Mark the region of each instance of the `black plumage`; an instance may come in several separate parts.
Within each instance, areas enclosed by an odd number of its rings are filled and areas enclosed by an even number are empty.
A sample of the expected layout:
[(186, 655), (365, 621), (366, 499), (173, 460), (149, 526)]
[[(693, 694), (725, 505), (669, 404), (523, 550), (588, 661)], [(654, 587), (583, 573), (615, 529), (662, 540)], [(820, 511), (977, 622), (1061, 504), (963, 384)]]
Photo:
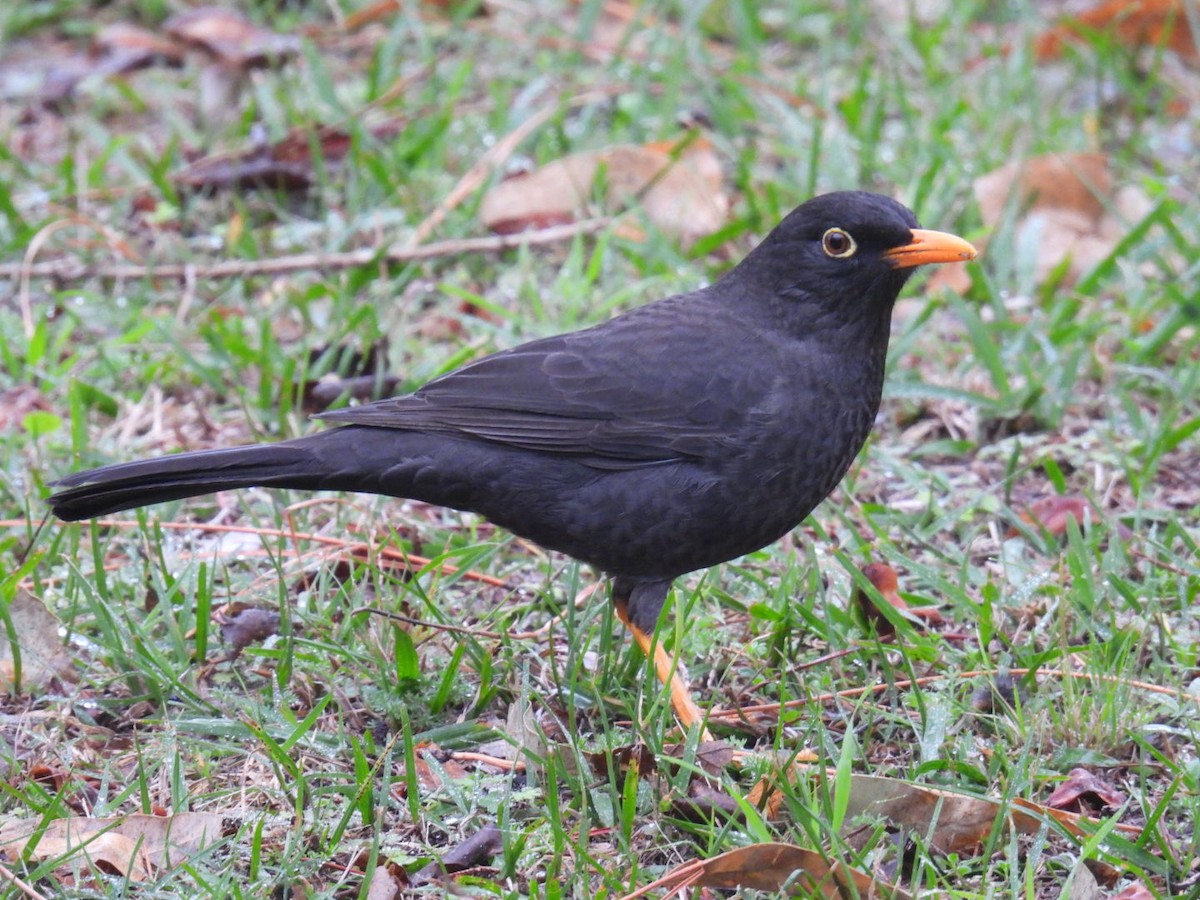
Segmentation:
[(709, 287), (648, 304), (586, 330), (541, 339), (481, 359), (430, 382), (409, 395), (327, 413), (320, 418), (339, 427), (285, 442), (197, 452), (114, 465), (65, 477), (49, 500), (55, 514), (70, 521), (219, 490), (251, 486), (369, 492), (415, 499), (478, 513), (517, 534), (596, 566), (613, 576), (614, 596), (641, 632), (652, 632), (673, 578), (763, 547), (797, 526), (838, 483), (867, 438), (880, 403), (892, 305), (916, 265), (971, 258), (971, 245), (951, 235), (919, 230), (913, 214), (892, 199), (859, 191), (815, 197), (792, 212), (738, 265)]

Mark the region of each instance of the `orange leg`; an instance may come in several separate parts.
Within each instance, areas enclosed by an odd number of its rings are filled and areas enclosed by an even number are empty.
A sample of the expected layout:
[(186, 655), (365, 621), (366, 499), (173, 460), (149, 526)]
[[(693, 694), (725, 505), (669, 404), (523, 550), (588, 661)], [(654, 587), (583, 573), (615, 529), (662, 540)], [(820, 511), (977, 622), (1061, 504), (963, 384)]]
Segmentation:
[(712, 737), (704, 725), (704, 714), (692, 697), (686, 681), (680, 673), (677, 663), (659, 642), (636, 626), (628, 616), (627, 604), (621, 600), (615, 600), (615, 607), (617, 615), (630, 631), (636, 643), (648, 657), (652, 657), (657, 675), (661, 683), (670, 687), (671, 704), (677, 718), (682, 726), (689, 730), (696, 725), (700, 726), (700, 741), (711, 741)]

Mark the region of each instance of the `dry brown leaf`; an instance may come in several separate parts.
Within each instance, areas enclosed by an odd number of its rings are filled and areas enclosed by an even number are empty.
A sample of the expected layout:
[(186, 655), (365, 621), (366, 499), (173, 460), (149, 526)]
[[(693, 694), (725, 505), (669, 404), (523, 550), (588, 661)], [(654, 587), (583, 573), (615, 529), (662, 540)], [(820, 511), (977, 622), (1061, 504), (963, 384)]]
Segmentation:
[(400, 882), (385, 865), (377, 865), (374, 871), (366, 892), (366, 900), (392, 900), (400, 896), (401, 888)]
[(984, 224), (992, 228), (999, 222), (1014, 191), (1019, 191), (1018, 206), (1033, 209), (1057, 209), (1078, 215), (1087, 222), (1093, 222), (1105, 212), (1103, 198), (1112, 192), (1112, 178), (1106, 155), (1098, 153), (1077, 153), (1073, 154), (1050, 154), (1016, 161), (976, 179), (974, 190)]
[(1155, 896), (1146, 886), (1139, 882), (1135, 882), (1125, 888), (1120, 892), (1112, 897), (1111, 900), (1154, 900)]
[(96, 52), (110, 60), (105, 71), (122, 72), (157, 64), (162, 64), (172, 67), (182, 66), (184, 59), (183, 48), (175, 42), (137, 25), (117, 21), (105, 26), (96, 34), (93, 44)]
[(718, 817), (727, 817), (737, 821), (743, 821), (742, 807), (738, 803), (729, 793), (696, 776), (689, 781), (686, 796), (676, 795), (671, 799), (669, 809), (671, 814), (683, 820), (701, 822), (711, 821)]
[(224, 65), (243, 70), (279, 66), (299, 53), (299, 42), (295, 37), (282, 35), (257, 25), (242, 13), (233, 9), (206, 7), (186, 11), (171, 17), (164, 23), (163, 28), (168, 35), (177, 40), (208, 53)]
[[(8, 632), (6, 622), (0, 632), (0, 691), (8, 692), (43, 687), (55, 676), (73, 682), (76, 678), (70, 655), (64, 648), (58, 632), (59, 624), (55, 616), (49, 612), (41, 601), (24, 589), (18, 589), (8, 609), (8, 617), (13, 629), (12, 633)], [(18, 685), (16, 659), (13, 653), (14, 643), (19, 654), (20, 668)]]
[(417, 872), (411, 879), (412, 885), (421, 885), (446, 875), (486, 863), (503, 848), (503, 837), (496, 824), (488, 823), (470, 837), (446, 851), (440, 859), (430, 863)]
[[(1088, 521), (1096, 516), (1091, 504), (1084, 498), (1075, 496), (1052, 495), (1037, 500), (1021, 513), (1020, 517), (1023, 521), (1043, 529), (1051, 535), (1058, 537), (1066, 534), (1069, 520), (1074, 520), (1081, 529)], [(1018, 533), (1015, 528), (1009, 530), (1009, 537), (1015, 537)]]
[[(147, 851), (134, 840), (119, 833), (111, 832), (76, 835), (69, 828), (65, 833), (60, 829), (54, 830), (49, 829), (38, 843), (33, 855), (37, 859), (48, 859), (58, 857), (65, 859), (78, 855), (107, 874), (125, 876), (134, 881), (146, 881), (152, 876), (153, 870)], [(15, 855), (9, 858), (15, 861)]]
[[(1051, 495), (1036, 500), (1020, 513), (1021, 520), (1043, 530), (1053, 537), (1061, 537), (1065, 535), (1070, 521), (1075, 521), (1080, 529), (1084, 529), (1089, 523), (1094, 523), (1100, 518), (1100, 514), (1087, 498), (1071, 495)], [(1121, 541), (1130, 541), (1133, 537), (1133, 533), (1123, 522), (1115, 521), (1110, 524), (1113, 532)], [(1019, 535), (1017, 527), (1010, 527), (1007, 532), (1007, 537), (1015, 537)]]
[[(33, 859), (43, 859), (79, 854), (111, 871), (136, 880), (147, 880), (157, 869), (170, 867), (188, 859), (201, 849), (224, 835), (224, 819), (221, 815), (206, 813), (180, 813), (172, 816), (133, 815), (103, 818), (71, 817), (51, 821), (32, 849)], [(0, 823), (0, 845), (9, 860), (15, 861), (25, 855), (27, 846), (41, 824), (39, 820), (15, 819)]]
[(49, 411), (51, 406), (42, 393), (34, 385), (22, 384), (0, 392), (0, 432), (8, 432), (24, 429), (24, 420), (29, 413), (37, 411)]
[(1070, 771), (1066, 780), (1056, 788), (1046, 802), (1046, 806), (1059, 809), (1080, 808), (1085, 800), (1095, 806), (1117, 808), (1124, 804), (1127, 798), (1124, 793), (1109, 785), (1087, 769), (1077, 767)]
[(961, 852), (977, 846), (988, 836), (1003, 808), (994, 801), (952, 793), (883, 777), (854, 775), (852, 779), (847, 819), (864, 814), (878, 816), (928, 837), (932, 844), (942, 852)]
[[(908, 605), (898, 594), (898, 575), (888, 564), (872, 563), (861, 568), (863, 573), (881, 595), (882, 599), (897, 609), (903, 611), (908, 611)], [(866, 591), (856, 587), (852, 596), (852, 603), (858, 606), (869, 623), (873, 623), (878, 634), (883, 635), (895, 634), (895, 627), (886, 617)]]
[(487, 228), (505, 234), (574, 220), (593, 198), (598, 183), (603, 189), (603, 205), (614, 211), (636, 202), (655, 226), (688, 242), (716, 231), (725, 224), (729, 203), (724, 190), (720, 163), (710, 143), (700, 138), (691, 142), (676, 155), (677, 144), (621, 145), (572, 155), (500, 182), (485, 194), (480, 206), (480, 218)]
[(1066, 18), (1037, 37), (1034, 43), (1035, 56), (1041, 62), (1061, 56), (1066, 43), (1076, 42), (1092, 33), (1110, 34), (1128, 47), (1165, 47), (1175, 52), (1183, 59), (1193, 62), (1200, 60), (1200, 51), (1192, 34), (1190, 20), (1183, 0), (1110, 0)]
[(1103, 900), (1105, 893), (1094, 876), (1089, 870), (1084, 862), (1080, 861), (1075, 866), (1072, 872), (1069, 893), (1065, 891), (1059, 895), (1059, 900)]
[[(330, 127), (322, 127), (315, 130), (296, 129), (274, 144), (258, 143), (247, 149), (213, 154), (193, 160), (171, 176), (175, 184), (187, 190), (206, 191), (266, 189), (289, 191), (302, 191), (311, 188), (318, 181), (314, 151), (319, 154), (321, 165), (332, 168), (341, 164), (353, 145), (353, 138), (347, 131)], [(386, 121), (370, 129), (371, 136), (381, 141), (392, 137), (402, 129), (403, 121), (397, 118)]]
[(1096, 153), (1073, 154), (1052, 154), (1015, 161), (975, 180), (974, 191), (985, 227), (995, 228), (1015, 196), (1020, 216), (1017, 225), (1017, 247), (1032, 246), (1038, 248), (1034, 264), (1035, 278), (1039, 283), (1066, 260), (1071, 261), (1064, 280), (1071, 284), (1107, 257), (1130, 226), (1145, 217), (1153, 207), (1151, 201), (1137, 186), (1126, 186), (1115, 191), (1107, 157)]
[(231, 645), (234, 657), (252, 643), (263, 641), (277, 633), (280, 620), (279, 611), (241, 605), (223, 610), (217, 619), (223, 639)]
[(935, 294), (945, 291), (961, 295), (966, 293), (971, 286), (972, 281), (966, 264), (949, 264), (937, 266), (925, 284), (925, 290), (927, 294)]
[(907, 892), (836, 863), (830, 864), (818, 852), (782, 843), (762, 843), (734, 849), (713, 858), (685, 864), (668, 873), (646, 889), (627, 895), (625, 900), (641, 896), (651, 888), (669, 892), (697, 886), (718, 889), (752, 889), (766, 891), (786, 890), (790, 896), (823, 897), (839, 900), (844, 896), (883, 897), (905, 900), (910, 896)]
[(183, 61), (183, 47), (138, 26), (125, 23), (115, 23), (106, 26), (98, 32), (87, 55), (75, 54), (55, 59), (47, 71), (39, 96), (42, 103), (49, 108), (56, 108), (72, 95), (81, 82), (89, 78), (101, 79), (134, 71), (156, 65), (181, 66)]
[[(704, 772), (715, 777), (725, 770), (736, 757), (736, 748), (728, 742), (723, 740), (707, 740), (700, 742), (696, 748), (695, 757), (695, 763)], [(678, 758), (682, 756), (683, 745), (678, 745), (678, 753), (672, 748), (672, 755)]]
[[(419, 788), (427, 792), (437, 791), (443, 784), (442, 774), (455, 781), (468, 777), (468, 771), (457, 761), (448, 755), (443, 755), (436, 744), (419, 744), (416, 749), (414, 770)], [(406, 772), (402, 767), (398, 772), (394, 789), (401, 798), (407, 796)], [(431, 765), (428, 758), (433, 758), (438, 765), (438, 769)]]
[(179, 186), (191, 191), (258, 190), (303, 191), (311, 187), (315, 179), (311, 158), (302, 159), (277, 155), (273, 146), (265, 146), (235, 155), (223, 155), (196, 160), (172, 175), (172, 180)]
[[(761, 811), (768, 820), (776, 820), (780, 817), (784, 796), (779, 787), (780, 776), (775, 773), (766, 773), (758, 780), (747, 793), (745, 799), (753, 807)], [(820, 762), (818, 757), (812, 750), (804, 749), (794, 754), (789, 763), (786, 777), (790, 777), (795, 771)]]
[[(872, 563), (862, 567), (862, 572), (881, 595), (882, 599), (921, 626), (941, 624), (944, 620), (940, 613), (933, 607), (913, 608), (898, 594), (898, 575), (889, 565), (882, 563)], [(882, 636), (895, 634), (895, 628), (879, 608), (873, 599), (864, 591), (856, 587), (852, 595), (851, 603), (859, 608), (867, 621), (873, 624), (878, 634)]]
[(879, 816), (926, 836), (942, 852), (963, 852), (976, 847), (984, 841), (1000, 818), (1020, 833), (1034, 833), (1042, 827), (1044, 818), (1053, 819), (1073, 834), (1081, 834), (1080, 816), (1015, 798), (1006, 803), (990, 799), (969, 796), (878, 776), (854, 775), (851, 780), (851, 790), (847, 814), (848, 818), (863, 814)]
[(615, 778), (623, 778), (631, 772), (638, 778), (652, 775), (657, 769), (657, 763), (653, 751), (645, 744), (637, 743), (613, 749), (611, 753), (602, 751), (582, 752), (594, 775), (604, 779)]
[[(987, 679), (971, 693), (971, 706), (975, 711), (987, 714), (1002, 712), (1015, 708), (1018, 695), (1018, 682), (1008, 673), (997, 673), (994, 677)], [(1025, 692), (1021, 692), (1022, 698)]]

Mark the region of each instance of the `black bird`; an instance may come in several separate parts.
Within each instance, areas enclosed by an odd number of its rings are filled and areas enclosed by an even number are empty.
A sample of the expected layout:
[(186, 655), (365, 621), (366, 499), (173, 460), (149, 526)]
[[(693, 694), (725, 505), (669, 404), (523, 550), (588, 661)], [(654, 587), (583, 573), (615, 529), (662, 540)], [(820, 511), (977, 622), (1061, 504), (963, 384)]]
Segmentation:
[[(836, 486), (863, 445), (880, 405), (892, 307), (916, 265), (971, 260), (977, 251), (958, 236), (920, 229), (912, 212), (887, 197), (857, 191), (816, 196), (793, 211), (739, 264), (710, 286), (651, 303), (584, 330), (534, 341), (475, 361), (404, 396), (327, 413), (319, 417), (342, 427), (283, 442), (194, 452), (109, 466), (64, 477), (48, 501), (58, 518), (76, 520), (230, 488), (259, 487), (367, 492), (413, 499), (471, 511), (545, 547), (568, 554), (609, 574), (617, 611), (646, 652), (673, 579), (761, 548), (795, 528)], [(654, 657), (661, 678), (672, 677), (672, 701), (685, 727), (701, 716), (663, 650)]]

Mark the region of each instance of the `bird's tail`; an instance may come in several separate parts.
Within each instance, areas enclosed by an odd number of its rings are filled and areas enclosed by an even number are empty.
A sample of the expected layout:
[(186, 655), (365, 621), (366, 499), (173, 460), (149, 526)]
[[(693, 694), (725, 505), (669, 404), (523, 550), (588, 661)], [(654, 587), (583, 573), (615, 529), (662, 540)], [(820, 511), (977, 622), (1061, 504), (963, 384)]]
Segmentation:
[(301, 489), (319, 489), (326, 480), (328, 469), (322, 466), (318, 455), (302, 440), (186, 453), (119, 464), (73, 474), (54, 483), (57, 490), (48, 500), (55, 516), (67, 521), (86, 519), (162, 502), (207, 494), (220, 490), (254, 487), (271, 487)]

